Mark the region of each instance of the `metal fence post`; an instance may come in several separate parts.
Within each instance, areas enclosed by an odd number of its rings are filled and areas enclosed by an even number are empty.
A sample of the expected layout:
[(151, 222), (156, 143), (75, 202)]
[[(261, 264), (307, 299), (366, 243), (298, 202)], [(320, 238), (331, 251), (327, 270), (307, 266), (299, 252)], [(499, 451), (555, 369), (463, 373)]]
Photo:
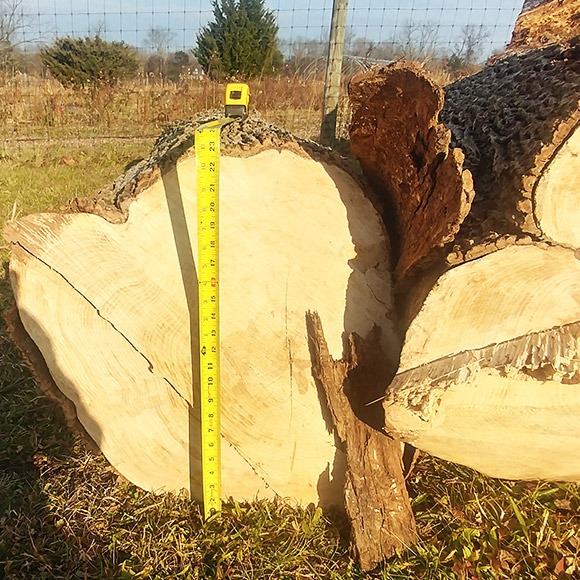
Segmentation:
[(337, 115), (340, 92), (342, 62), (344, 50), (346, 26), (346, 19), (348, 4), (348, 0), (334, 0), (326, 73), (323, 110), (320, 139), (322, 144), (331, 145), (336, 137), (336, 131)]

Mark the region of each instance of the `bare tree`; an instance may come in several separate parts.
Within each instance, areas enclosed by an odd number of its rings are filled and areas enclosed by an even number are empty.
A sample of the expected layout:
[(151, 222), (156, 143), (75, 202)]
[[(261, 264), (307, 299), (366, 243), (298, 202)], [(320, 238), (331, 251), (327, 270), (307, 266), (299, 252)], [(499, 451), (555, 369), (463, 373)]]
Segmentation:
[(107, 25), (106, 20), (102, 19), (97, 22), (92, 26), (90, 28), (89, 32), (90, 36), (97, 37), (101, 38), (106, 36), (107, 30)]
[(395, 42), (397, 46), (397, 52), (399, 57), (426, 63), (433, 59), (436, 55), (437, 51), (438, 37), (438, 28), (436, 24), (431, 22), (427, 22), (419, 24), (409, 20), (403, 26)]
[(483, 45), (485, 41), (489, 38), (489, 31), (482, 25), (478, 26), (474, 25), (465, 25), (462, 29), (459, 37), (455, 44), (454, 49), (452, 53), (447, 60), (447, 66), (452, 71), (457, 71), (468, 70), (472, 68), (482, 61)]
[(30, 16), (24, 12), (23, 0), (0, 0), (0, 68), (5, 68), (13, 63), (17, 47), (23, 43), (24, 39), (22, 34), (26, 29), (30, 28)]
[(172, 41), (176, 36), (174, 32), (169, 29), (158, 27), (151, 27), (148, 31), (144, 39), (143, 43), (145, 47), (150, 49), (155, 55), (165, 56)]
[(167, 70), (167, 55), (170, 44), (175, 37), (175, 33), (169, 29), (160, 27), (152, 26), (148, 31), (144, 39), (143, 44), (152, 53), (145, 63), (145, 71), (148, 73), (160, 78), (165, 78)]

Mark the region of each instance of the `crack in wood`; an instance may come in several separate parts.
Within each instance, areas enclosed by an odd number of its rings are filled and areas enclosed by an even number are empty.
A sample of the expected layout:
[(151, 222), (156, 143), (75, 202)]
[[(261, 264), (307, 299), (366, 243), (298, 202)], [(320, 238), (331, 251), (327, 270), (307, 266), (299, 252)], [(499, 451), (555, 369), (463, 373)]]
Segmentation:
[[(63, 279), (70, 288), (77, 293), (92, 306), (99, 317), (108, 324), (147, 362), (148, 368), (151, 373), (155, 371), (153, 363), (149, 360), (147, 356), (138, 349), (125, 334), (118, 329), (111, 321), (104, 317), (98, 308), (60, 272), (45, 261), (33, 253), (20, 242), (12, 242), (28, 255), (37, 260)], [(262, 482), (268, 488), (278, 495), (279, 495), (268, 480), (268, 474), (264, 472), (265, 475), (260, 474), (257, 467), (253, 464), (251, 460), (243, 454), (237, 446), (225, 436), (222, 431), (221, 437), (242, 459)], [(167, 384), (180, 398), (187, 406), (189, 410), (194, 408), (189, 402), (177, 389), (167, 377), (160, 376)], [(93, 440), (79, 421), (78, 416), (74, 422), (75, 427), (81, 426), (81, 430), (92, 443)], [(62, 403), (61, 399), (58, 400)]]
[(432, 409), (447, 388), (454, 383), (467, 381), (482, 369), (495, 369), (504, 377), (522, 374), (539, 381), (556, 381), (573, 386), (580, 383), (580, 321), (542, 331), (524, 335), (499, 343), (450, 355), (398, 373), (389, 386), (385, 398), (390, 403), (403, 404), (417, 413), (423, 420), (428, 420)]
[[(68, 280), (66, 276), (53, 267), (47, 262), (35, 254), (18, 241), (12, 243), (33, 258), (37, 260), (48, 268), (53, 272), (62, 278), (67, 285), (84, 299), (88, 303), (92, 306), (98, 316), (105, 322), (110, 325), (112, 329), (120, 335), (130, 346), (137, 353), (146, 361), (149, 371), (156, 375), (154, 365), (150, 359), (121, 331), (116, 327), (114, 323), (105, 317), (94, 303)], [(160, 376), (178, 396), (190, 407), (190, 403), (178, 390), (166, 376)]]

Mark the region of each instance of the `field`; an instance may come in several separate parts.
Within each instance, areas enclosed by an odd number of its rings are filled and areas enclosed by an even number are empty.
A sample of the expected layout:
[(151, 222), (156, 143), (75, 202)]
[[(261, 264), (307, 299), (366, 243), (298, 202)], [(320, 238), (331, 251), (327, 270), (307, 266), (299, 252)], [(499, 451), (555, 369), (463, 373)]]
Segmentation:
[[(323, 513), (314, 506), (296, 507), (282, 502), (226, 503), (222, 516), (203, 524), (198, 505), (184, 497), (146, 493), (119, 477), (101, 456), (69, 429), (59, 408), (42, 394), (9, 337), (2, 319), (0, 329), (0, 578), (218, 578), (263, 579), (455, 578), (470, 580), (489, 578), (572, 578), (580, 575), (580, 487), (546, 482), (508, 482), (486, 478), (468, 469), (422, 455), (408, 480), (421, 540), (372, 574), (363, 574), (348, 555), (346, 522), (340, 514)], [(209, 83), (174, 85), (131, 85), (93, 95), (76, 94), (47, 81), (25, 77), (0, 81), (0, 140), (0, 217), (3, 223), (31, 212), (56, 210), (69, 199), (87, 194), (112, 181), (132, 160), (146, 155), (161, 127), (173, 119), (188, 117), (200, 110), (221, 107), (223, 87)], [(316, 138), (320, 113), (321, 85), (302, 84), (280, 80), (265, 81), (253, 88), (253, 103), (264, 117), (308, 138)], [(4, 312), (12, 302), (6, 270), (8, 246), (1, 245), (0, 306)]]
[[(138, 136), (156, 136), (164, 125), (174, 120), (191, 117), (198, 112), (222, 107), (225, 85), (206, 80), (202, 81), (184, 79), (181, 83), (152, 83), (146, 78), (124, 83), (114, 88), (105, 87), (92, 93), (63, 88), (57, 81), (24, 75), (0, 77), (0, 99), (3, 104), (0, 114), (0, 137), (21, 139), (34, 138), (63, 138), (99, 136), (131, 137)], [(266, 120), (280, 125), (305, 138), (317, 138), (319, 133), (323, 88), (322, 80), (306, 81), (292, 78), (266, 79), (252, 83), (251, 107), (261, 112)], [(339, 129), (345, 134), (344, 120)]]

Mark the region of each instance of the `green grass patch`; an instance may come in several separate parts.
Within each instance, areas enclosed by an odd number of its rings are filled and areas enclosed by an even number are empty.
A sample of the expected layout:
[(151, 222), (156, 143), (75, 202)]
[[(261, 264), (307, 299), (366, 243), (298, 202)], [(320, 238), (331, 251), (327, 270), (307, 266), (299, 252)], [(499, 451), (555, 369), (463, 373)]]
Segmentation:
[(14, 142), (0, 148), (0, 216), (4, 222), (14, 215), (53, 210), (76, 196), (84, 196), (101, 188), (122, 172), (125, 165), (135, 159), (147, 155), (153, 141), (131, 141), (84, 139), (78, 142), (74, 140)]
[[(580, 487), (548, 483), (504, 482), (480, 476), (471, 470), (423, 455), (408, 481), (421, 539), (419, 544), (401, 553), (372, 574), (363, 574), (349, 556), (346, 539), (348, 526), (342, 515), (325, 514), (314, 506), (296, 507), (282, 502), (226, 503), (222, 516), (204, 524), (197, 504), (180, 495), (145, 493), (115, 473), (101, 455), (92, 453), (68, 427), (59, 408), (41, 393), (0, 321), (0, 578), (28, 579), (77, 578), (332, 579), (452, 579), (575, 578), (580, 570)], [(2, 151), (0, 158), (0, 205), (2, 221), (31, 212), (55, 210), (72, 197), (86, 195), (109, 183), (131, 161), (146, 154), (150, 143), (97, 142), (93, 143), (33, 143)], [(4, 310), (11, 300), (7, 279), (0, 274), (0, 305)], [(2, 261), (7, 259), (8, 247), (2, 247)]]

